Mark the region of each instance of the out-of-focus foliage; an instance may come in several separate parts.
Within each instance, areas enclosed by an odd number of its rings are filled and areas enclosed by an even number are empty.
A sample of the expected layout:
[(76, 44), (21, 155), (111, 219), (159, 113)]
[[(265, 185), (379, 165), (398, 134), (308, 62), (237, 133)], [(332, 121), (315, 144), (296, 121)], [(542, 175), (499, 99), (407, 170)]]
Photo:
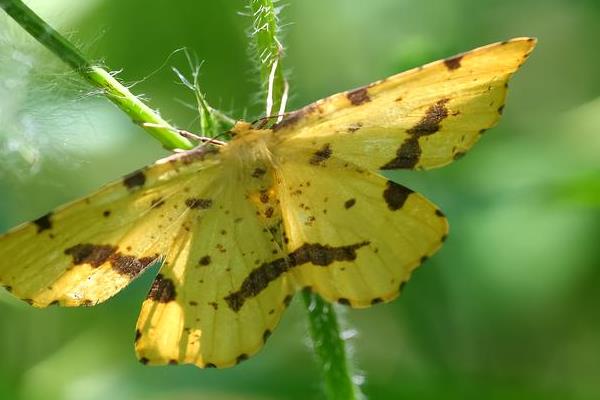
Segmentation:
[[(403, 296), (392, 304), (344, 313), (359, 335), (352, 340), (356, 361), (366, 373), (365, 392), (373, 399), (600, 399), (600, 290), (600, 157), (600, 54), (596, 48), (600, 30), (600, 3), (593, 1), (504, 0), (500, 1), (288, 0), (285, 10), (287, 56), (284, 61), (291, 73), (291, 109), (340, 90), (360, 85), (422, 63), (490, 42), (523, 35), (539, 37), (539, 46), (512, 82), (504, 118), (462, 161), (437, 171), (404, 173), (394, 176), (425, 194), (447, 212), (453, 230), (443, 250), (414, 275)], [(116, 298), (95, 308), (35, 310), (0, 293), (0, 399), (302, 399), (319, 397), (319, 380), (306, 343), (303, 311), (296, 301), (261, 354), (235, 368), (226, 370), (200, 370), (193, 367), (146, 368), (136, 363), (132, 345), (136, 315), (151, 279), (149, 273)], [(40, 215), (166, 153), (103, 98), (99, 98), (5, 16), (0, 14), (0, 231)], [(38, 0), (29, 4), (80, 45), (90, 57), (103, 61), (147, 98), (168, 119), (183, 128), (196, 130), (198, 123), (191, 92), (179, 85), (170, 65), (186, 72), (186, 58), (173, 50), (186, 46), (202, 60), (202, 84), (210, 103), (239, 118), (252, 119), (261, 115), (254, 97), (259, 88), (254, 64), (248, 59), (246, 33), (251, 20), (239, 15), (246, 2), (181, 0), (176, 2), (98, 0), (82, 2)]]

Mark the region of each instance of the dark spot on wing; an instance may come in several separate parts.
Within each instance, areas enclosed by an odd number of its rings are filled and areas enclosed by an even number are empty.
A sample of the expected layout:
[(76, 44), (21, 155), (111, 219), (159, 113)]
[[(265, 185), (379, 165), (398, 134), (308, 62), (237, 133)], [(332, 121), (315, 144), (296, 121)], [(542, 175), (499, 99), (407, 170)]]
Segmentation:
[(350, 301), (346, 298), (340, 298), (337, 300), (338, 304), (349, 306), (350, 306)]
[(255, 178), (260, 178), (265, 175), (266, 171), (265, 169), (261, 168), (255, 168), (251, 176)]
[(146, 181), (146, 177), (143, 171), (144, 170), (138, 170), (124, 177), (123, 182), (123, 183), (129, 190), (141, 187), (145, 184)]
[(110, 262), (113, 269), (122, 275), (126, 275), (133, 278), (140, 274), (144, 270), (158, 258), (158, 254), (152, 257), (146, 257), (138, 258), (134, 256), (130, 255), (124, 255), (120, 253), (116, 253), (110, 257)]
[(300, 109), (296, 111), (286, 114), (282, 120), (271, 127), (272, 131), (275, 132), (283, 128), (290, 127), (298, 123), (301, 119), (317, 110), (317, 105), (311, 104)]
[(140, 363), (144, 365), (147, 365), (149, 363), (149, 359), (145, 357), (141, 357), (139, 360)]
[(309, 162), (313, 165), (319, 165), (324, 161), (328, 159), (332, 154), (332, 152), (331, 147), (329, 143), (326, 143), (322, 148), (314, 153)]
[(261, 293), (271, 282), (275, 280), (284, 273), (295, 267), (309, 263), (320, 266), (326, 267), (337, 261), (354, 261), (357, 256), (357, 250), (371, 243), (367, 241), (346, 246), (334, 247), (326, 245), (306, 243), (294, 251), (288, 254), (288, 258), (282, 257), (262, 264), (251, 272), (242, 283), (239, 290), (228, 295), (225, 300), (231, 309), (236, 312), (239, 311), (247, 299), (254, 297)]
[(266, 191), (261, 191), (260, 194), (259, 198), (262, 203), (265, 204), (269, 202), (269, 195), (267, 191), (265, 190)]
[(447, 240), (447, 236), (449, 235), (446, 234), (442, 236), (441, 241), (443, 243)]
[(288, 306), (290, 305), (293, 298), (293, 296), (291, 295), (287, 295), (284, 299), (284, 301), (283, 302), (286, 307), (290, 307)]
[(137, 343), (142, 336), (141, 330), (137, 329), (136, 330), (135, 336), (134, 343)]
[(197, 161), (204, 161), (208, 155), (218, 154), (220, 149), (216, 146), (207, 144), (202, 146), (199, 146), (191, 150), (181, 154), (177, 157), (172, 159), (173, 162), (181, 161), (184, 165), (188, 165)]
[(407, 283), (407, 281), (403, 281), (400, 285), (399, 288), (399, 290), (401, 293), (404, 289)]
[(241, 353), (236, 359), (236, 363), (238, 364), (248, 359), (248, 355), (244, 353)]
[(460, 55), (444, 60), (445, 65), (450, 71), (455, 70), (461, 67), (461, 61), (464, 55)]
[(362, 87), (349, 92), (348, 91), (346, 95), (352, 105), (360, 105), (366, 102), (370, 101), (366, 87)]
[(320, 266), (328, 266), (336, 261), (354, 261), (357, 256), (356, 251), (370, 243), (371, 242), (366, 241), (351, 245), (335, 247), (318, 244), (305, 244), (288, 255), (290, 265), (294, 267), (302, 264), (311, 263)]
[(441, 121), (448, 117), (448, 109), (446, 108), (446, 104), (450, 99), (441, 99), (427, 110), (424, 117), (413, 127), (407, 130), (407, 133), (417, 136), (421, 136), (430, 135), (439, 131)]
[(422, 264), (426, 261), (427, 261), (429, 257), (425, 255), (426, 256), (422, 256), (420, 260), (421, 265)]
[(107, 218), (111, 215), (111, 211), (110, 210), (106, 210), (103, 212), (103, 216)]
[(269, 207), (265, 210), (264, 214), (266, 218), (270, 218), (272, 217), (274, 212), (274, 208), (273, 207)]
[(436, 215), (443, 218), (444, 216), (445, 218), (445, 214), (439, 209), (436, 209), (435, 212)]
[(371, 305), (373, 305), (378, 304), (383, 302), (384, 301), (380, 298), (375, 298), (371, 300)]
[(117, 251), (117, 247), (108, 245), (83, 244), (79, 244), (65, 250), (64, 254), (72, 256), (73, 260), (73, 265), (77, 266), (79, 265), (88, 264), (95, 268), (99, 267), (109, 261), (115, 271), (123, 275), (127, 275), (132, 278), (136, 277), (141, 272), (149, 265), (158, 258), (158, 253), (155, 256), (138, 258), (132, 255), (124, 255)]
[(353, 198), (348, 200), (344, 203), (344, 207), (347, 209), (348, 209), (354, 206), (356, 202), (357, 201)]
[(117, 251), (117, 247), (109, 245), (82, 244), (78, 244), (65, 250), (64, 253), (72, 257), (74, 266), (88, 264), (95, 268), (99, 267), (107, 261)]
[(418, 141), (418, 137), (411, 136), (404, 141), (404, 142), (399, 148), (396, 153), (396, 158), (395, 158), (380, 168), (383, 170), (398, 169), (411, 169), (415, 167), (418, 162), (421, 155), (421, 149)]
[(162, 207), (165, 203), (164, 199), (161, 197), (160, 197), (153, 199), (151, 202), (151, 207), (154, 208), (158, 208)]
[(216, 368), (216, 365), (213, 363), (206, 363), (204, 366), (204, 368)]
[(406, 139), (399, 148), (396, 153), (396, 157), (381, 167), (382, 170), (399, 169), (413, 169), (419, 161), (422, 151), (419, 142), (419, 137), (430, 135), (439, 131), (441, 122), (448, 117), (448, 111), (446, 104), (450, 99), (441, 99), (427, 110), (425, 116), (414, 126), (406, 131), (411, 136)]
[(174, 359), (170, 359), (172, 360), (169, 360), (168, 364), (171, 365), (178, 365), (178, 361)]
[(263, 342), (266, 342), (271, 335), (272, 332), (268, 329), (266, 329), (263, 334)]
[(38, 234), (46, 230), (50, 230), (52, 227), (52, 220), (51, 222), (52, 213), (49, 213), (45, 215), (33, 221), (33, 222), (37, 227), (37, 232)]
[(347, 129), (349, 133), (353, 133), (359, 130), (363, 125), (362, 123), (358, 122), (357, 123), (353, 123), (349, 125)]
[(282, 120), (271, 127), (272, 131), (275, 132), (281, 129), (286, 127), (290, 127), (296, 124), (304, 115), (303, 109), (302, 109), (286, 114)]
[(458, 151), (453, 155), (453, 160), (457, 160), (465, 156), (466, 152)]
[(505, 105), (501, 105), (497, 110), (500, 115), (504, 114), (503, 113), (503, 112)]
[(186, 207), (187, 206), (192, 209), (207, 209), (211, 207), (213, 203), (211, 199), (189, 198), (185, 200)]
[(161, 303), (167, 303), (171, 301), (175, 300), (176, 295), (175, 286), (172, 280), (168, 278), (165, 278), (162, 274), (158, 274), (153, 283), (147, 298)]
[(387, 181), (387, 188), (383, 191), (383, 196), (390, 210), (395, 211), (402, 208), (408, 197), (413, 191), (403, 186), (391, 181)]
[(209, 255), (205, 255), (207, 256), (203, 256), (199, 261), (199, 264), (203, 266), (208, 266), (211, 262), (211, 257)]

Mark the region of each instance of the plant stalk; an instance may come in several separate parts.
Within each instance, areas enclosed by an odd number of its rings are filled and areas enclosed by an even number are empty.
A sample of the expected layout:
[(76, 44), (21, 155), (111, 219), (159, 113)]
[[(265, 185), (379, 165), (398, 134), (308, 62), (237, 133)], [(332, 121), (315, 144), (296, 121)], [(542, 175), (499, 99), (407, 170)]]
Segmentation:
[(285, 110), (288, 94), (288, 84), (285, 78), (281, 62), (284, 49), (278, 37), (279, 30), (278, 25), (278, 17), (279, 9), (275, 5), (273, 0), (250, 0), (248, 7), (253, 21), (251, 35), (254, 40), (253, 44), (254, 56), (259, 66), (261, 82), (261, 92), (265, 107), (265, 117), (278, 116), (277, 121), (282, 120)]
[[(342, 337), (335, 309), (333, 305), (323, 300), (318, 294), (308, 291), (303, 291), (302, 296), (307, 312), (310, 334), (317, 362), (320, 368), (323, 379), (323, 389), (328, 400), (359, 400), (362, 396), (359, 387), (354, 382), (345, 341)], [(283, 71), (282, 62), (283, 46), (277, 36), (278, 32), (278, 10), (275, 6), (273, 0), (249, 0), (249, 7), (253, 21), (253, 27), (252, 36), (254, 40), (253, 47), (260, 66), (261, 80), (266, 106), (266, 116), (277, 115), (282, 118), (286, 104), (288, 92), (288, 86)]]
[(343, 340), (337, 316), (333, 305), (323, 300), (319, 295), (304, 289), (302, 296), (308, 314), (310, 334), (316, 357), (318, 358), (323, 379), (323, 389), (328, 400), (356, 400), (364, 398), (359, 387), (353, 380), (352, 369), (344, 338)]
[(0, 7), (37, 40), (84, 78), (89, 83), (102, 90), (103, 94), (129, 116), (133, 122), (141, 126), (168, 150), (183, 149), (190, 149), (195, 146), (187, 139), (178, 134), (178, 130), (172, 126), (157, 113), (135, 96), (110, 73), (101, 67), (88, 61), (80, 51), (64, 37), (43, 20), (20, 0), (0, 0)]

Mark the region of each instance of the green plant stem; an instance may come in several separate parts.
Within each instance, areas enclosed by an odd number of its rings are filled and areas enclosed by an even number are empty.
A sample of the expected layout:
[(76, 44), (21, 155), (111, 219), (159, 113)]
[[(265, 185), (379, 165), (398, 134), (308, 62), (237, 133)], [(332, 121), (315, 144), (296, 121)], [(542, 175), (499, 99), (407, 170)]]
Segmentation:
[(262, 97), (265, 104), (266, 112), (265, 116), (282, 115), (285, 110), (285, 105), (287, 98), (287, 92), (288, 88), (281, 63), (283, 48), (278, 38), (278, 9), (274, 4), (274, 0), (249, 0), (249, 9), (253, 23), (251, 34), (254, 40), (253, 48), (256, 61), (259, 65), (260, 72)]
[(137, 124), (141, 126), (167, 149), (171, 150), (178, 149), (193, 149), (193, 143), (181, 136), (175, 128), (133, 94), (110, 73), (101, 67), (93, 64), (87, 60), (80, 51), (59, 33), (50, 26), (20, 0), (0, 0), (0, 7), (37, 40), (82, 76), (85, 80), (103, 91), (103, 94), (123, 111)]
[(337, 316), (333, 305), (323, 300), (318, 294), (306, 290), (301, 293), (307, 310), (309, 321), (309, 328), (315, 353), (318, 359), (324, 382), (324, 391), (328, 400), (351, 400), (360, 399), (362, 395), (359, 388), (352, 380), (352, 369), (349, 361), (345, 342), (342, 338)]
[[(352, 381), (352, 373), (345, 342), (342, 337), (334, 306), (321, 298), (318, 294), (307, 291), (303, 291), (302, 295), (307, 312), (310, 333), (315, 354), (324, 382), (324, 391), (328, 400), (355, 400), (361, 397), (359, 387)], [(253, 32), (255, 56), (260, 64), (261, 79), (265, 101), (267, 106), (267, 115), (280, 114), (284, 113), (287, 94), (287, 83), (284, 76), (281, 59), (283, 48), (277, 37), (278, 29), (277, 9), (274, 5), (273, 0), (249, 0), (249, 7), (253, 21)], [(268, 110), (271, 103), (272, 111)]]

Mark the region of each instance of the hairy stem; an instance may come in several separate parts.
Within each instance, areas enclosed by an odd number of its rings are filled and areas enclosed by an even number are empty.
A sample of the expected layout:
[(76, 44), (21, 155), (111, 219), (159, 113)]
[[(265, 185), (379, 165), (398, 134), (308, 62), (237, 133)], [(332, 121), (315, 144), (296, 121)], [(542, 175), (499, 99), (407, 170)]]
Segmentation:
[(355, 400), (363, 398), (359, 388), (352, 378), (352, 367), (349, 361), (345, 340), (341, 337), (341, 332), (334, 306), (324, 300), (317, 294), (306, 290), (301, 293), (308, 313), (310, 332), (315, 354), (318, 358), (323, 378), (324, 391), (328, 400)]
[(274, 5), (274, 0), (249, 0), (249, 9), (252, 20), (252, 28), (251, 35), (253, 39), (253, 47), (255, 60), (259, 64), (262, 96), (265, 106), (265, 116), (279, 115), (278, 121), (282, 119), (287, 100), (288, 85), (284, 75), (281, 60), (284, 49), (278, 37), (278, 18), (279, 8)]
[(101, 67), (90, 63), (77, 48), (36, 14), (20, 0), (0, 0), (0, 7), (37, 40), (78, 73), (88, 82), (102, 90), (103, 94), (123, 111), (137, 124), (143, 127), (145, 131), (154, 137), (166, 148), (170, 150), (179, 149), (190, 149), (194, 146), (190, 141), (180, 135), (177, 130), (173, 127), (158, 114), (134, 95), (110, 73)]
[[(331, 304), (323, 300), (318, 294), (305, 290), (302, 295), (307, 312), (309, 325), (309, 329), (316, 358), (322, 373), (324, 384), (324, 391), (328, 400), (355, 400), (361, 398), (360, 390), (353, 381), (352, 374), (345, 343), (342, 337), (335, 310)], [(263, 94), (265, 99), (267, 116), (275, 114), (281, 116), (285, 111), (288, 86), (284, 76), (281, 59), (283, 50), (282, 44), (277, 37), (278, 31), (278, 10), (275, 6), (273, 0), (249, 0), (249, 7), (253, 21), (253, 32), (255, 56), (260, 64), (260, 69)]]

